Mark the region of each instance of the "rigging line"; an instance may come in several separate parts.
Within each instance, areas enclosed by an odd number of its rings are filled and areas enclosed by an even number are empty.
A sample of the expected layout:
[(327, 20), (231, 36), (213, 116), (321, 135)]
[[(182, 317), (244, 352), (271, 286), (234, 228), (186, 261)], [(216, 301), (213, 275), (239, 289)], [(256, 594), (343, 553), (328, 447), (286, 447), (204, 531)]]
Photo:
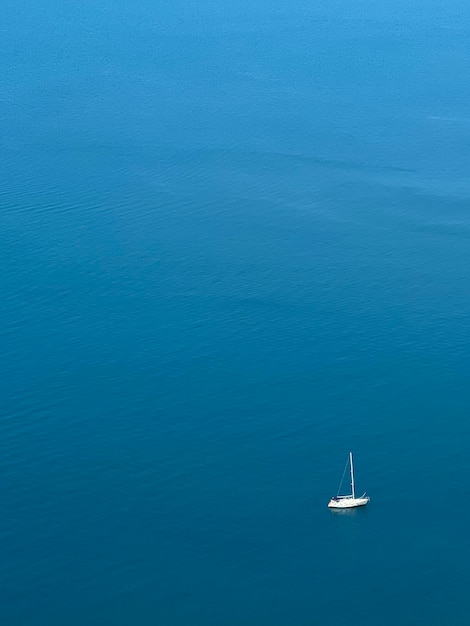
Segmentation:
[(346, 461), (346, 462), (341, 480), (338, 490), (336, 495), (338, 496), (340, 493), (344, 479), (348, 467), (349, 461), (349, 456)]

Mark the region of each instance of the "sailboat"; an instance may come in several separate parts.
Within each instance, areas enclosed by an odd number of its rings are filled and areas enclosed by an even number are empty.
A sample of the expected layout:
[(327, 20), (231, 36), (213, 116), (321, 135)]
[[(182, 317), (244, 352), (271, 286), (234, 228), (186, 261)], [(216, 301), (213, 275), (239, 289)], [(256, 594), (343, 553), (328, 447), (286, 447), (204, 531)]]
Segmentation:
[(341, 509), (352, 508), (366, 505), (371, 500), (365, 493), (360, 497), (356, 497), (355, 492), (355, 483), (354, 476), (353, 455), (350, 451), (349, 456), (338, 491), (338, 494), (341, 488), (348, 463), (350, 467), (351, 483), (352, 493), (349, 495), (338, 495), (332, 497), (328, 504), (328, 507), (334, 509)]

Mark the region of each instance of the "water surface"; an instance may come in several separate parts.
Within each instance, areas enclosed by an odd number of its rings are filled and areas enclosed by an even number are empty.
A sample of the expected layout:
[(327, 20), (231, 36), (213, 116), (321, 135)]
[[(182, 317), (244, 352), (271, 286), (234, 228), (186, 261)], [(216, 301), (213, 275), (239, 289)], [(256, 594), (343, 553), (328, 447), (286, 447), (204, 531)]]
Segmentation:
[[(0, 108), (3, 157), (0, 166), (1, 356), (1, 622), (10, 626), (119, 625), (205, 626), (345, 624), (362, 626), (467, 624), (468, 446), (469, 433), (470, 296), (468, 291), (470, 96), (467, 18), (456, 5), (336, 4), (323, 8), (307, 2), (214, 3), (107, 1), (61, 3), (51, 0), (35, 7), (10, 2), (3, 6), (1, 59), (5, 72)], [(332, 514), (325, 506), (336, 489), (349, 449), (355, 452), (358, 489), (368, 489), (371, 505), (347, 515)]]

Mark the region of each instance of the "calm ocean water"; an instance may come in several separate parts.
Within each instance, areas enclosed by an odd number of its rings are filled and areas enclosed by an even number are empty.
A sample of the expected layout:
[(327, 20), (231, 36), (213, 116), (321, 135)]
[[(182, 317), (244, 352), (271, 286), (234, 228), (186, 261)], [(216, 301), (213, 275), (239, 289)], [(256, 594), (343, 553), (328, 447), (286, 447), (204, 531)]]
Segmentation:
[[(84, 0), (2, 4), (1, 183), (1, 241), (0, 624), (7, 626), (211, 626), (468, 625), (470, 424), (469, 160), (470, 154), (469, 10), (462, 14), (457, 3), (361, 3), (259, 2)], [(355, 452), (358, 488), (367, 490), (372, 500), (367, 509), (333, 515), (325, 506), (336, 490), (349, 449)]]

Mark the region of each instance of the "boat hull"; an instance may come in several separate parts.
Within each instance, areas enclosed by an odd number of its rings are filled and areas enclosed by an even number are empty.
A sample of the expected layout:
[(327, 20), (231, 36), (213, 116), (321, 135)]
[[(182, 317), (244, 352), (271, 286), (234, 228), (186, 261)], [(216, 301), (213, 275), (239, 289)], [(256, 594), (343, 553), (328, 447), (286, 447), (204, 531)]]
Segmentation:
[(370, 501), (369, 497), (354, 498), (340, 498), (336, 499), (332, 498), (328, 504), (328, 508), (333, 509), (346, 509), (359, 507), (364, 506)]

